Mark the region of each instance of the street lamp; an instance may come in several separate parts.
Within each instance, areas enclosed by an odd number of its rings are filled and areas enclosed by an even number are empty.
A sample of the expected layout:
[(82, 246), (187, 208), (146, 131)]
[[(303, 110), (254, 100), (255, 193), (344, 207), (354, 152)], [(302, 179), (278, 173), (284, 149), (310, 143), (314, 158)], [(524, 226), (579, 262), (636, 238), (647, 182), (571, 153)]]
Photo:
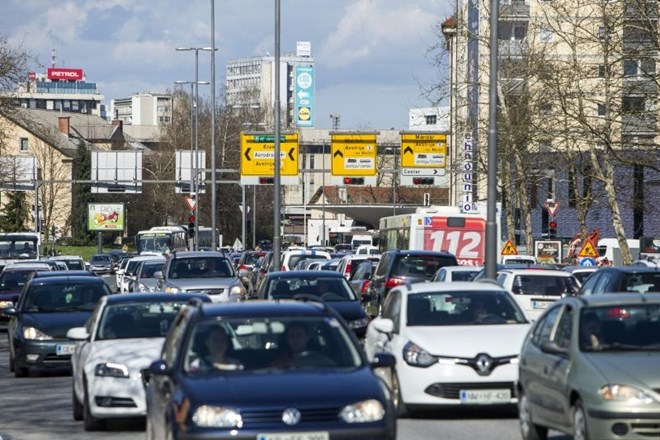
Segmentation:
[[(195, 165), (194, 167), (197, 173), (199, 169), (198, 150), (198, 116), (197, 105), (199, 101), (199, 87), (195, 87), (194, 105), (195, 113), (194, 136), (195, 141), (194, 142), (195, 146), (194, 150), (195, 158)], [(176, 47), (176, 51), (195, 51), (195, 79), (194, 84), (199, 84), (199, 51), (212, 51), (213, 49), (209, 47)], [(195, 203), (195, 231), (198, 231), (199, 213), (199, 203)], [(195, 185), (195, 193), (196, 201), (199, 202), (199, 192), (198, 177), (196, 176), (194, 181)], [(199, 234), (196, 233), (193, 242), (194, 250), (198, 250)]]

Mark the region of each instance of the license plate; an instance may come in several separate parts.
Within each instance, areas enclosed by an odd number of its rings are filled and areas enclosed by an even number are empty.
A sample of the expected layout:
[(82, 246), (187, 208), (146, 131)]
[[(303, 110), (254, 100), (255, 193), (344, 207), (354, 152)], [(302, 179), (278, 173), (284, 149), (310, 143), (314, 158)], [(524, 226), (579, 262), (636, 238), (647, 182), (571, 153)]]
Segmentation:
[(56, 354), (59, 355), (71, 355), (74, 353), (75, 349), (75, 345), (73, 344), (58, 344), (56, 347)]
[(282, 433), (272, 434), (266, 433), (258, 434), (257, 440), (329, 440), (329, 432), (318, 431), (320, 432), (310, 432), (288, 433)]
[(511, 391), (507, 389), (495, 389), (491, 390), (460, 390), (460, 401), (463, 403), (475, 404), (486, 403), (508, 403), (511, 398)]
[(545, 301), (533, 301), (531, 302), (533, 310), (534, 309), (547, 309), (547, 308), (551, 302)]

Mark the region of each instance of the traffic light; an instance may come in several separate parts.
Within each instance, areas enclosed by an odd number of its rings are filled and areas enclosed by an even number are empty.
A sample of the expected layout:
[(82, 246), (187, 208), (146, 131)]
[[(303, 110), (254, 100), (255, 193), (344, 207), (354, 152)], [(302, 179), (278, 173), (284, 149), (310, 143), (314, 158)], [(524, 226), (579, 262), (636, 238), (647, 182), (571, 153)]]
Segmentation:
[(195, 224), (196, 223), (192, 222), (188, 224), (188, 232), (190, 238), (194, 237), (195, 233)]
[(414, 177), (413, 180), (413, 184), (416, 185), (433, 185), (434, 183), (434, 178), (432, 177)]
[(188, 218), (189, 222), (193, 224), (194, 227), (195, 218), (195, 215), (191, 213)]
[(346, 185), (363, 185), (364, 183), (364, 178), (362, 177), (344, 177), (342, 182)]
[(260, 177), (259, 180), (259, 184), (274, 184), (274, 177)]
[(548, 237), (551, 238), (556, 238), (557, 236), (557, 222), (553, 219), (549, 221), (548, 226)]

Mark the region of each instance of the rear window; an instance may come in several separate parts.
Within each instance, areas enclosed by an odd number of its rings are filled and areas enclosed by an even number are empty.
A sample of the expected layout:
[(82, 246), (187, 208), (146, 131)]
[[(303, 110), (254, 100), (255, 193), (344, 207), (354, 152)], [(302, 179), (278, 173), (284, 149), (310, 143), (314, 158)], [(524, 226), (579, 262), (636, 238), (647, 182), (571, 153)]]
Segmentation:
[(321, 256), (317, 255), (298, 254), (300, 255), (291, 255), (289, 258), (288, 264), (288, 268), (291, 269), (295, 268), (298, 264), (300, 262), (304, 260), (310, 260), (308, 259), (317, 260), (326, 260), (328, 259)]
[(641, 273), (633, 274), (635, 273), (626, 274), (623, 286), (626, 292), (648, 293), (653, 292), (657, 293), (660, 292), (660, 272), (656, 272), (652, 273)]
[(578, 288), (571, 277), (566, 277), (534, 275), (517, 275), (514, 279), (511, 291), (515, 294), (530, 295), (541, 295), (560, 296), (566, 294), (573, 294), (577, 292)]
[(439, 268), (447, 266), (453, 266), (457, 265), (456, 258), (445, 256), (424, 255), (422, 256), (400, 256), (395, 263), (391, 275), (396, 276), (406, 277), (406, 276), (431, 279)]

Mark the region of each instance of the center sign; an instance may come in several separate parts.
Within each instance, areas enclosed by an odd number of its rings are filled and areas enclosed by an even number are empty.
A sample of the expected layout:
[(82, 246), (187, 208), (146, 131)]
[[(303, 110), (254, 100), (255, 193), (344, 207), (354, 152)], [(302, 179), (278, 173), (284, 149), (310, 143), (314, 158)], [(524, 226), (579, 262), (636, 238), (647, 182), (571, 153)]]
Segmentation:
[(365, 177), (365, 184), (375, 184), (376, 175), (377, 139), (377, 133), (331, 133), (331, 172), (333, 184), (342, 184), (344, 179), (348, 177)]
[[(253, 185), (261, 183), (258, 178), (273, 177), (275, 173), (275, 138), (273, 134), (263, 133), (257, 134), (241, 133), (241, 165), (240, 169), (241, 179), (241, 184), (249, 184)], [(280, 175), (282, 184), (297, 184), (299, 171), (298, 160), (299, 145), (298, 140), (298, 133), (280, 134)]]

